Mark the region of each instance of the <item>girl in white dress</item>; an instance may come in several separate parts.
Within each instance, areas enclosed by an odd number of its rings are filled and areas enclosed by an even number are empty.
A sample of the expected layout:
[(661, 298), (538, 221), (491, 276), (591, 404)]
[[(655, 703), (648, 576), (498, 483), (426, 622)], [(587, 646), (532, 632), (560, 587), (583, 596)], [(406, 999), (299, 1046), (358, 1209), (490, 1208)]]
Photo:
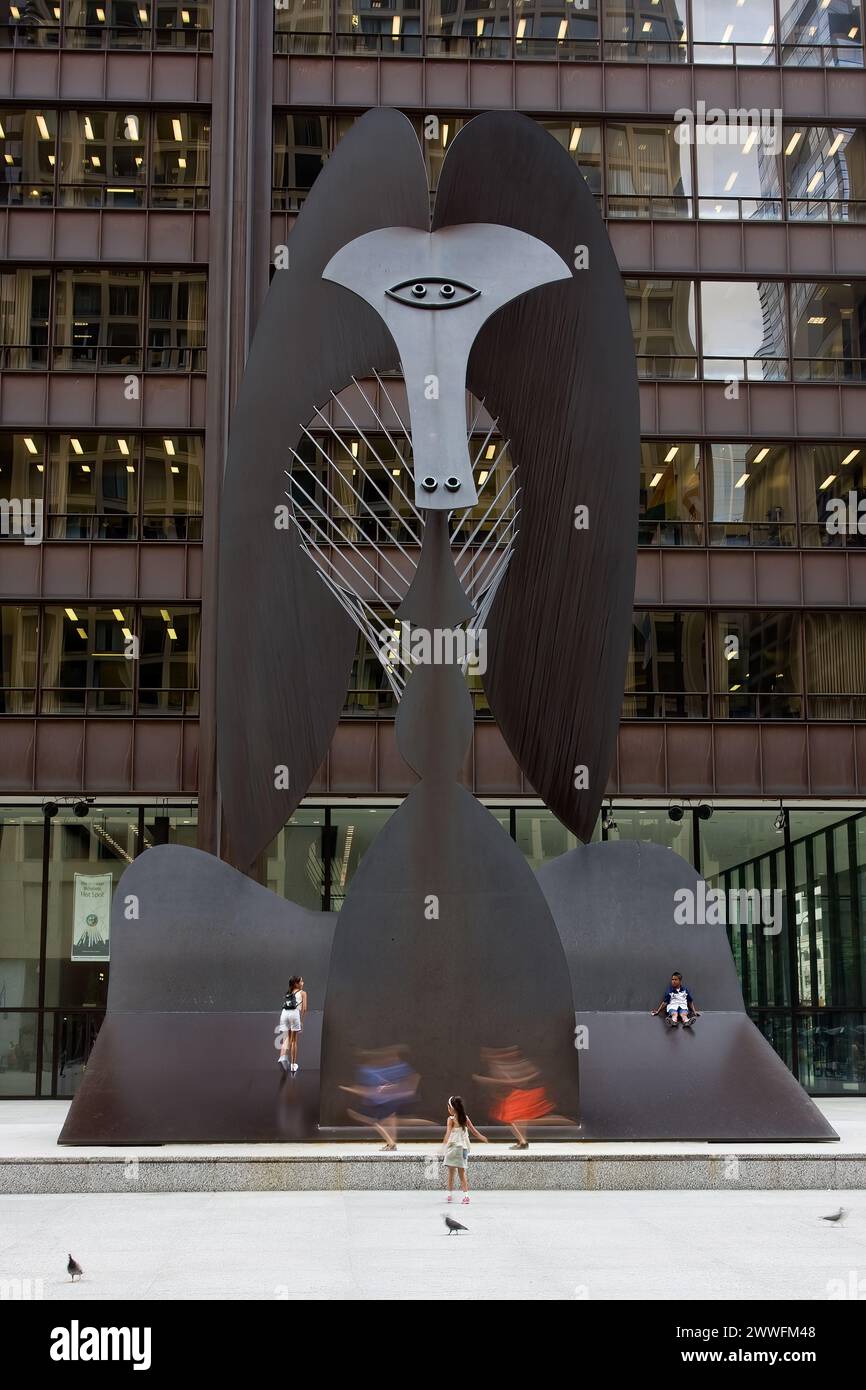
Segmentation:
[(450, 1096), (448, 1102), (448, 1118), (443, 1142), (444, 1152), (444, 1160), (447, 1170), (447, 1190), (446, 1201), (450, 1203), (453, 1199), (453, 1188), (454, 1172), (458, 1172), (463, 1193), (462, 1204), (469, 1204), (467, 1172), (469, 1154), (470, 1132), (481, 1142), (490, 1142), (474, 1126), (468, 1117), (462, 1098), (458, 1096)]

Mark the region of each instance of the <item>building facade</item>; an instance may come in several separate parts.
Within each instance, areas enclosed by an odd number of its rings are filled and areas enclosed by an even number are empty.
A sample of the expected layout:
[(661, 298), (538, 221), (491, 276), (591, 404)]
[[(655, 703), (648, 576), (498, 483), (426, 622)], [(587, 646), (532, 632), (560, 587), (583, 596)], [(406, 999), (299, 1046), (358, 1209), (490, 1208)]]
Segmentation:
[[(152, 844), (177, 841), (220, 851), (214, 674), (221, 484), (231, 412), (261, 303), (298, 210), (340, 137), (369, 106), (398, 107), (415, 124), (434, 192), (444, 153), (464, 123), (483, 109), (518, 109), (542, 123), (577, 163), (605, 216), (630, 306), (641, 392), (640, 522), (634, 620), (617, 753), (597, 836), (646, 838), (672, 846), (719, 888), (783, 894), (782, 918), (768, 930), (744, 901), (728, 924), (748, 1008), (798, 1077), (815, 1093), (866, 1092), (866, 90), (861, 0), (500, 0), (470, 6), (461, 0), (162, 3), (25, 0), (0, 7), (0, 1096), (71, 1095), (104, 1011), (110, 960), (78, 939), (77, 908), (83, 878), (116, 882), (129, 860)], [(261, 882), (313, 908), (338, 909), (365, 846), (414, 779), (395, 748), (391, 691), (373, 651), (360, 640), (341, 723), (305, 802), (257, 866)], [(477, 682), (474, 738), (464, 777), (537, 865), (574, 842), (531, 793), (494, 723)], [(352, 503), (356, 467), (388, 504), (400, 502), (400, 460), (356, 396), (342, 395), (310, 423), (309, 467), (327, 454), (347, 484), (334, 503), (347, 546), (364, 540)], [(472, 408), (480, 485), (508, 469), (507, 450), (477, 402)], [(481, 506), (479, 540), (500, 514)], [(375, 381), (366, 385), (378, 414), (388, 415)]]

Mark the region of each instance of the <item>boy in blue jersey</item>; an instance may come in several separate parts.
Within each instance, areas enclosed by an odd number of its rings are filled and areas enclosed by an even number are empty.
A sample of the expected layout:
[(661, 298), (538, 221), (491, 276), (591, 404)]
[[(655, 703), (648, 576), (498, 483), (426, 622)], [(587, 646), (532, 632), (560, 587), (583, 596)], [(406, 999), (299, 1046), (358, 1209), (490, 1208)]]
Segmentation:
[(685, 1028), (691, 1026), (698, 1015), (691, 993), (683, 983), (681, 972), (673, 972), (670, 985), (657, 1009), (652, 1012), (651, 1016), (657, 1016), (664, 1010), (666, 1014), (667, 1025), (675, 1028), (680, 1021)]

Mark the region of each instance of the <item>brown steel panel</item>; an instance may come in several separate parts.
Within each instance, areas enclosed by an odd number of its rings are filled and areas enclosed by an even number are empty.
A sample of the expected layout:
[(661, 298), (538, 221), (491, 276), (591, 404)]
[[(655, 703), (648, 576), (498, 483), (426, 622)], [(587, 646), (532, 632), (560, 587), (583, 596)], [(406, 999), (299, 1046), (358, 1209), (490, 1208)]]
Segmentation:
[(381, 105), (411, 107), (423, 105), (424, 78), (423, 73), (423, 63), (404, 58), (398, 62), (383, 62), (380, 69)]
[(726, 724), (714, 724), (713, 729), (716, 793), (721, 794), (735, 794), (758, 795), (763, 791), (760, 770), (760, 741), (758, 725), (732, 727)]
[(186, 562), (184, 545), (155, 544), (140, 547), (140, 566), (139, 593), (142, 599), (180, 599), (184, 598)]
[(825, 93), (825, 74), (819, 70), (808, 70), (800, 66), (795, 69), (785, 69), (782, 73), (782, 96), (781, 105), (788, 120), (793, 120), (799, 117), (820, 117), (826, 108)]
[(371, 794), (378, 791), (376, 782), (377, 762), (376, 744), (377, 730), (375, 721), (340, 721), (334, 732), (329, 749), (329, 791), (336, 795), (362, 793)]
[(394, 723), (382, 722), (378, 723), (378, 734), (376, 744), (378, 763), (378, 786), (380, 794), (407, 794), (418, 781), (418, 777), (404, 760), (397, 746)]
[(96, 544), (91, 548), (90, 571), (90, 595), (95, 599), (101, 598), (118, 600), (135, 598), (137, 591), (137, 546), (127, 544), (123, 545), (110, 545)]
[(847, 566), (845, 553), (836, 552), (819, 552), (803, 552), (803, 601), (806, 607), (819, 607), (825, 605), (844, 605), (848, 603), (847, 588)]
[(826, 226), (814, 226), (792, 223), (788, 228), (790, 255), (789, 269), (792, 274), (805, 275), (811, 278), (833, 273), (833, 240)]
[(188, 545), (186, 549), (186, 587), (184, 597), (190, 600), (197, 600), (202, 598), (202, 576), (203, 554), (201, 545)]
[(333, 83), (335, 104), (374, 108), (378, 99), (378, 64), (376, 60), (349, 58), (335, 64)]
[(59, 372), (49, 377), (48, 423), (57, 428), (74, 425), (85, 427), (92, 426), (97, 382), (94, 375), (77, 375)]
[[(63, 101), (83, 100), (85, 102), (105, 100), (105, 71), (107, 54), (77, 50), (73, 53), (67, 52), (62, 55), (60, 69), (60, 96)], [(137, 55), (130, 55), (135, 63)]]
[(287, 72), (287, 89), (285, 93), (285, 104), (294, 105), (311, 105), (327, 107), (331, 105), (331, 90), (334, 64), (331, 59), (295, 56), (288, 59)]
[(44, 718), (37, 721), (36, 732), (35, 784), (37, 789), (48, 792), (61, 793), (83, 790), (84, 720), (48, 719)]
[(855, 731), (853, 727), (841, 724), (834, 727), (815, 725), (807, 726), (810, 780), (810, 792), (814, 795), (852, 795), (857, 793), (855, 761)]
[(739, 273), (742, 268), (742, 252), (739, 227), (728, 225), (715, 225), (711, 223), (699, 224), (699, 241), (700, 249), (699, 262), (701, 271), (707, 274), (722, 273)]
[(492, 723), (476, 722), (474, 730), (475, 795), (519, 794), (521, 790), (521, 770), (498, 728)]
[(848, 273), (854, 276), (861, 276), (866, 265), (866, 229), (860, 226), (836, 225), (832, 230), (835, 254), (835, 263), (838, 273)]
[(660, 550), (638, 550), (635, 581), (635, 606), (661, 604), (662, 598), (661, 567), (662, 563)]
[[(799, 389), (784, 385), (753, 383), (748, 389), (748, 401), (751, 419), (751, 434), (771, 437), (797, 433), (796, 416), (800, 414), (804, 395), (808, 397), (817, 388), (810, 386)], [(837, 400), (835, 388), (831, 388), (829, 394)], [(802, 419), (799, 423), (802, 429)]]
[(195, 53), (182, 53), (175, 50), (167, 62), (168, 55), (163, 55), (163, 62), (158, 58), (153, 62), (152, 77), (152, 100), (179, 103), (179, 93), (190, 93), (189, 100), (195, 100), (196, 74), (198, 60)]
[(807, 735), (805, 725), (775, 725), (766, 723), (761, 726), (761, 753), (763, 790), (766, 795), (784, 795), (805, 793), (809, 792), (809, 773), (807, 749)]
[[(841, 432), (840, 405), (839, 387), (814, 384), (798, 388), (796, 393), (797, 431), (800, 435), (826, 436), (833, 437)], [(844, 386), (843, 395), (848, 388)]]
[(711, 550), (709, 554), (709, 602), (715, 606), (753, 605), (756, 601), (752, 552), (731, 553)]
[(742, 268), (747, 274), (777, 276), (787, 269), (788, 246), (786, 236), (788, 228), (786, 224), (765, 223), (761, 224), (746, 222), (743, 226), (744, 257)]
[(34, 760), (36, 740), (36, 726), (33, 720), (7, 717), (3, 719), (2, 736), (0, 740), (0, 791), (22, 794), (30, 793), (34, 784)]
[(701, 389), (699, 385), (685, 384), (681, 385), (663, 382), (658, 385), (658, 433), (678, 438), (684, 435), (701, 432)]
[(82, 599), (89, 595), (89, 548), (86, 544), (54, 543), (44, 546), (42, 591), (45, 598)]
[[(59, 60), (58, 55), (47, 52), (30, 52), (18, 46), (14, 55), (14, 92), (8, 88), (16, 100), (36, 99), (51, 100), (57, 97), (57, 76)], [(101, 90), (101, 81), (90, 89), (90, 97)]]
[(784, 606), (798, 606), (802, 603), (800, 557), (797, 552), (769, 553), (758, 551), (755, 556), (756, 586), (756, 603), (767, 607)]
[[(194, 214), (193, 231), (193, 244), (191, 256), (194, 261), (201, 263), (208, 262), (210, 255), (210, 218), (208, 212), (201, 211)], [(284, 241), (285, 237), (278, 239)]]
[[(512, 109), (512, 70), (510, 64), (475, 62), (469, 64), (469, 104), (473, 110)], [(552, 109), (556, 109), (554, 100)]]
[[(102, 212), (101, 260), (122, 262), (148, 259), (148, 214), (141, 210), (126, 210), (118, 212), (109, 209)], [(187, 241), (184, 234), (190, 215), (178, 211), (176, 229), (176, 257), (181, 262), (185, 259), (184, 251)]]
[[(559, 66), (560, 109), (564, 111), (601, 111), (603, 107), (603, 69), (599, 63), (581, 63), (572, 65), (567, 63)], [(517, 91), (521, 90), (519, 84), (533, 72), (534, 68), (546, 65), (523, 64), (517, 63), (516, 70)], [(528, 104), (518, 100), (517, 105), (519, 109), (532, 109)]]
[(643, 382), (639, 385), (640, 425), (642, 433), (647, 434), (659, 433), (658, 386), (654, 383)]
[(182, 763), (183, 722), (178, 720), (153, 720), (136, 720), (134, 727), (133, 744), (133, 778), (135, 791), (168, 794), (183, 791), (181, 771)]
[(191, 378), (189, 385), (189, 402), (185, 408), (186, 412), (185, 419), (187, 428), (204, 430), (206, 421), (207, 387), (206, 377), (202, 375)]
[(669, 606), (691, 606), (708, 601), (708, 578), (706, 552), (698, 549), (679, 552), (662, 548), (660, 552), (662, 584), (662, 602)]
[(625, 112), (644, 112), (647, 108), (647, 69), (643, 66), (609, 65), (604, 68), (604, 108), (608, 113)]
[(739, 69), (732, 67), (717, 67), (697, 65), (692, 72), (695, 101), (703, 99), (708, 107), (720, 107), (725, 110), (739, 107), (738, 86)]
[(672, 67), (651, 65), (648, 70), (649, 99), (648, 110), (655, 114), (671, 114), (679, 108), (693, 108), (692, 83), (692, 75), (690, 69), (678, 65)]
[(179, 210), (169, 213), (152, 212), (148, 214), (148, 231), (147, 256), (150, 261), (160, 261), (182, 263), (195, 259), (193, 253), (194, 221), (196, 214)]
[(133, 729), (132, 720), (101, 720), (90, 718), (85, 721), (84, 786), (90, 793), (115, 793), (126, 792), (131, 786)]
[(679, 273), (696, 269), (699, 263), (698, 244), (698, 234), (695, 226), (684, 224), (678, 225), (672, 222), (663, 226), (659, 223), (652, 224), (654, 264), (648, 269), (675, 271)]
[(612, 218), (607, 225), (609, 237), (620, 268), (624, 274), (641, 274), (651, 270), (653, 263), (653, 244), (652, 223), (646, 222), (618, 221)]
[(823, 107), (830, 117), (852, 118), (858, 121), (862, 120), (864, 109), (866, 109), (866, 74), (861, 70), (849, 70), (827, 70), (825, 86), (826, 98)]
[(846, 384), (841, 394), (842, 433), (844, 437), (858, 438), (866, 434), (866, 389)]
[(739, 96), (736, 106), (748, 108), (777, 108), (781, 106), (782, 86), (781, 71), (771, 67), (751, 68), (744, 64), (738, 67), (736, 71)]
[[(147, 53), (123, 53), (109, 52), (106, 58), (105, 71), (105, 99), (129, 102), (157, 99), (155, 87), (152, 93), (150, 85), (151, 59)], [(172, 63), (174, 86), (168, 95), (177, 105), (182, 105), (187, 101), (195, 100), (194, 87), (185, 81), (184, 63), (176, 66)], [(155, 69), (165, 64), (166, 59), (155, 55), (153, 62)]]
[(55, 251), (58, 259), (70, 261), (80, 260), (99, 260), (101, 212), (82, 209), (70, 210), (58, 209), (56, 213), (56, 230)]
[(855, 764), (857, 780), (857, 792), (862, 795), (866, 790), (866, 727), (862, 726), (855, 727)]
[(48, 377), (44, 374), (35, 372), (19, 374), (0, 374), (0, 390), (2, 390), (2, 417), (4, 425), (9, 426), (21, 424), (32, 429), (34, 420), (44, 420), (46, 415), (46, 402), (48, 390)]
[(848, 578), (851, 604), (860, 607), (866, 607), (866, 553), (855, 551), (847, 552)]
[(55, 214), (49, 210), (33, 209), (9, 209), (8, 217), (7, 255), (9, 259), (38, 260), (52, 255), (52, 226)]
[[(133, 429), (141, 424), (141, 400), (127, 399), (126, 392), (126, 374), (100, 373), (92, 380), (90, 389), (95, 391), (95, 426), (104, 428)], [(139, 386), (142, 393), (146, 390), (145, 379), (139, 375)]]
[(713, 793), (714, 785), (712, 729), (709, 724), (667, 724), (666, 729), (667, 778), (669, 792), (684, 795), (697, 795)]
[(666, 788), (665, 730), (663, 724), (645, 724), (621, 725), (619, 733), (619, 781), (621, 794), (654, 793), (665, 794)]
[(469, 63), (456, 60), (428, 60), (425, 64), (425, 76), (427, 104), (432, 110), (464, 109), (469, 103)]
[[(141, 387), (143, 407), (143, 425), (156, 428), (179, 429), (195, 426), (190, 418), (188, 378), (181, 376), (146, 374), (141, 379)], [(204, 424), (202, 419), (198, 424)], [(214, 350), (219, 351), (218, 345)]]
[(201, 734), (201, 727), (198, 721), (188, 719), (182, 722), (182, 757), (181, 790), (193, 794), (198, 790), (199, 748)]
[(735, 438), (748, 432), (750, 389), (741, 383), (738, 395), (729, 399), (725, 394), (726, 386), (721, 383), (706, 383), (702, 389), (704, 424), (707, 432), (720, 436), (724, 439)]
[(4, 541), (0, 545), (0, 598), (34, 597), (40, 593), (40, 546)]
[(329, 778), (329, 758), (327, 754), (319, 769), (316, 771), (308, 789), (308, 797), (317, 794), (326, 794), (330, 791)]
[[(560, 73), (570, 71), (554, 64), (538, 63), (517, 63), (513, 68), (509, 65), (503, 65), (503, 80), (499, 86), (503, 88), (507, 79), (510, 105), (510, 91), (513, 73), (515, 97), (515, 109), (543, 112), (550, 112), (559, 109), (570, 109), (569, 98), (576, 102), (575, 108), (584, 111), (593, 109), (594, 104), (588, 92), (582, 91), (579, 98), (569, 87), (567, 97), (564, 93), (560, 102), (557, 89), (557, 79)], [(473, 105), (478, 105), (480, 94), (471, 65), (470, 72)], [(580, 73), (581, 79), (587, 76), (585, 70)]]

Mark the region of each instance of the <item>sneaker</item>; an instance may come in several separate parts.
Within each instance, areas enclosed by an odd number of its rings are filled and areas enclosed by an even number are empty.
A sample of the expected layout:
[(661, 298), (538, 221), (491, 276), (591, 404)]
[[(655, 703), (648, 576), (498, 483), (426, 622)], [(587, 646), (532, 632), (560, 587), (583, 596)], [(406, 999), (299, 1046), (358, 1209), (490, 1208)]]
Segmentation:
[(299, 1068), (299, 1064), (296, 1062), (291, 1063), (291, 1072), (296, 1073)]
[(465, 1195), (462, 1199), (461, 1205), (468, 1205), (470, 1201), (469, 1195)]
[(453, 1194), (449, 1192), (445, 1198), (446, 1202), (450, 1204), (453, 1200)]
[(691, 1027), (694, 1021), (693, 1016), (683, 1020), (683, 1027)]
[(288, 1060), (284, 1057), (278, 1057), (278, 1063), (286, 1075), (289, 1069), (289, 1065)]

